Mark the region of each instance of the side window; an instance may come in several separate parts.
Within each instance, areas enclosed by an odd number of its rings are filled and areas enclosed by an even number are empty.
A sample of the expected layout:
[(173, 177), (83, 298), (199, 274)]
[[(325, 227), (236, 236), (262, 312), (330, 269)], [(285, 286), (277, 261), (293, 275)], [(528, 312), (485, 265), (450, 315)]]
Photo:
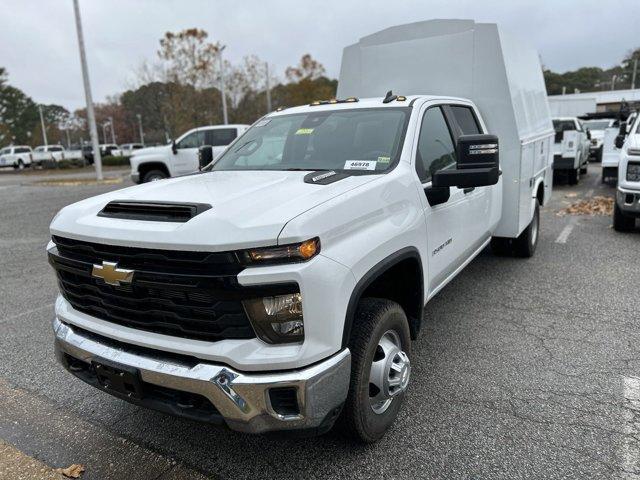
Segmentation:
[(219, 129), (207, 130), (205, 133), (205, 144), (213, 146), (225, 146), (231, 143), (237, 136), (237, 128), (226, 128), (224, 129)]
[(197, 131), (190, 134), (181, 140), (176, 146), (179, 149), (193, 148), (197, 148), (204, 145), (204, 131)]
[(463, 135), (479, 134), (482, 133), (474, 113), (470, 107), (455, 105), (451, 105), (450, 108), (453, 115), (462, 132)]
[(416, 158), (416, 171), (422, 183), (428, 182), (436, 171), (446, 168), (452, 168), (456, 163), (456, 159), (455, 150), (451, 135), (440, 107), (430, 108), (424, 114), (419, 136)]

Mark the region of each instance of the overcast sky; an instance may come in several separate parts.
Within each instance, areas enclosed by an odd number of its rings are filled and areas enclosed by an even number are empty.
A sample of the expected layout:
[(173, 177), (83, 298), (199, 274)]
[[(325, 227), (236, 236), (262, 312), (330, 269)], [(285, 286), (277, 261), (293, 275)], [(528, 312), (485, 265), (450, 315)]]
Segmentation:
[[(368, 34), (393, 25), (434, 18), (466, 18), (497, 23), (531, 42), (539, 51), (546, 66), (559, 73), (582, 66), (609, 67), (619, 61), (629, 49), (640, 46), (640, 0), (397, 0), (393, 1), (367, 0), (246, 0), (240, 1), (196, 0), (80, 0), (94, 100), (98, 102), (127, 88), (133, 79), (132, 73), (142, 61), (155, 59), (159, 40), (165, 32), (194, 27), (205, 29), (212, 39), (227, 45), (225, 56), (234, 63), (245, 55), (255, 54), (270, 63), (280, 77), (286, 66), (296, 64), (301, 56), (308, 52), (325, 66), (329, 76), (338, 77), (342, 48)], [(10, 83), (23, 90), (38, 103), (57, 103), (74, 110), (84, 104), (72, 0), (0, 0), (3, 21), (0, 30), (0, 65), (8, 69)]]

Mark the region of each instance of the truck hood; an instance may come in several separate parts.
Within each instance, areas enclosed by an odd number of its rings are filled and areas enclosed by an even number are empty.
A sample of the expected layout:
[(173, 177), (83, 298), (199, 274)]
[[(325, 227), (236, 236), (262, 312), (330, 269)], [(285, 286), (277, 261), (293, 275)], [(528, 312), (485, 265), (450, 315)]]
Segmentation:
[[(377, 175), (353, 175), (327, 185), (305, 183), (303, 179), (310, 172), (264, 171), (216, 171), (153, 182), (112, 192), (78, 202), (62, 209), (53, 220), (50, 229), (52, 234), (105, 244), (167, 249), (221, 251), (277, 244), (278, 235), (288, 221), (320, 204), (381, 177)], [(211, 204), (211, 208), (183, 223), (120, 219), (97, 216), (106, 204), (114, 200), (130, 200)], [(310, 231), (309, 239), (322, 233)]]
[(140, 156), (150, 155), (154, 155), (164, 153), (170, 149), (170, 145), (160, 145), (162, 146), (147, 147), (140, 149), (134, 151), (133, 155), (137, 157)]

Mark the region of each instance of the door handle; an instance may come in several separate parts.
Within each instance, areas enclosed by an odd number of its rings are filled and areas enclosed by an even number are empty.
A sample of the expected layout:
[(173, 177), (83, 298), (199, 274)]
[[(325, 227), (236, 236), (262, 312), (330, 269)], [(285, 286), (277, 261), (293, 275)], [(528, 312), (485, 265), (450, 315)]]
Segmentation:
[(469, 188), (464, 188), (463, 190), (464, 194), (467, 194), (475, 190), (475, 187), (467, 187)]

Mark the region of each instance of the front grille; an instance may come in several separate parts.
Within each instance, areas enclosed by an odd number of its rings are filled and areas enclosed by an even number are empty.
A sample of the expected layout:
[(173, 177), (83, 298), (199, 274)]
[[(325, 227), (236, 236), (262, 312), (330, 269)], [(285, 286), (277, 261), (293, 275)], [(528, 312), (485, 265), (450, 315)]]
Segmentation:
[[(169, 251), (98, 244), (54, 236), (55, 248), (49, 251), (49, 260), (56, 272), (61, 292), (74, 309), (100, 319), (137, 329), (174, 336), (207, 341), (254, 338), (255, 334), (242, 305), (242, 300), (297, 290), (297, 285), (286, 284), (265, 288), (242, 287), (237, 280), (237, 274), (242, 270), (233, 253)], [(92, 276), (93, 264), (100, 265), (103, 261), (116, 262), (119, 268), (135, 270), (131, 283), (114, 286)]]

